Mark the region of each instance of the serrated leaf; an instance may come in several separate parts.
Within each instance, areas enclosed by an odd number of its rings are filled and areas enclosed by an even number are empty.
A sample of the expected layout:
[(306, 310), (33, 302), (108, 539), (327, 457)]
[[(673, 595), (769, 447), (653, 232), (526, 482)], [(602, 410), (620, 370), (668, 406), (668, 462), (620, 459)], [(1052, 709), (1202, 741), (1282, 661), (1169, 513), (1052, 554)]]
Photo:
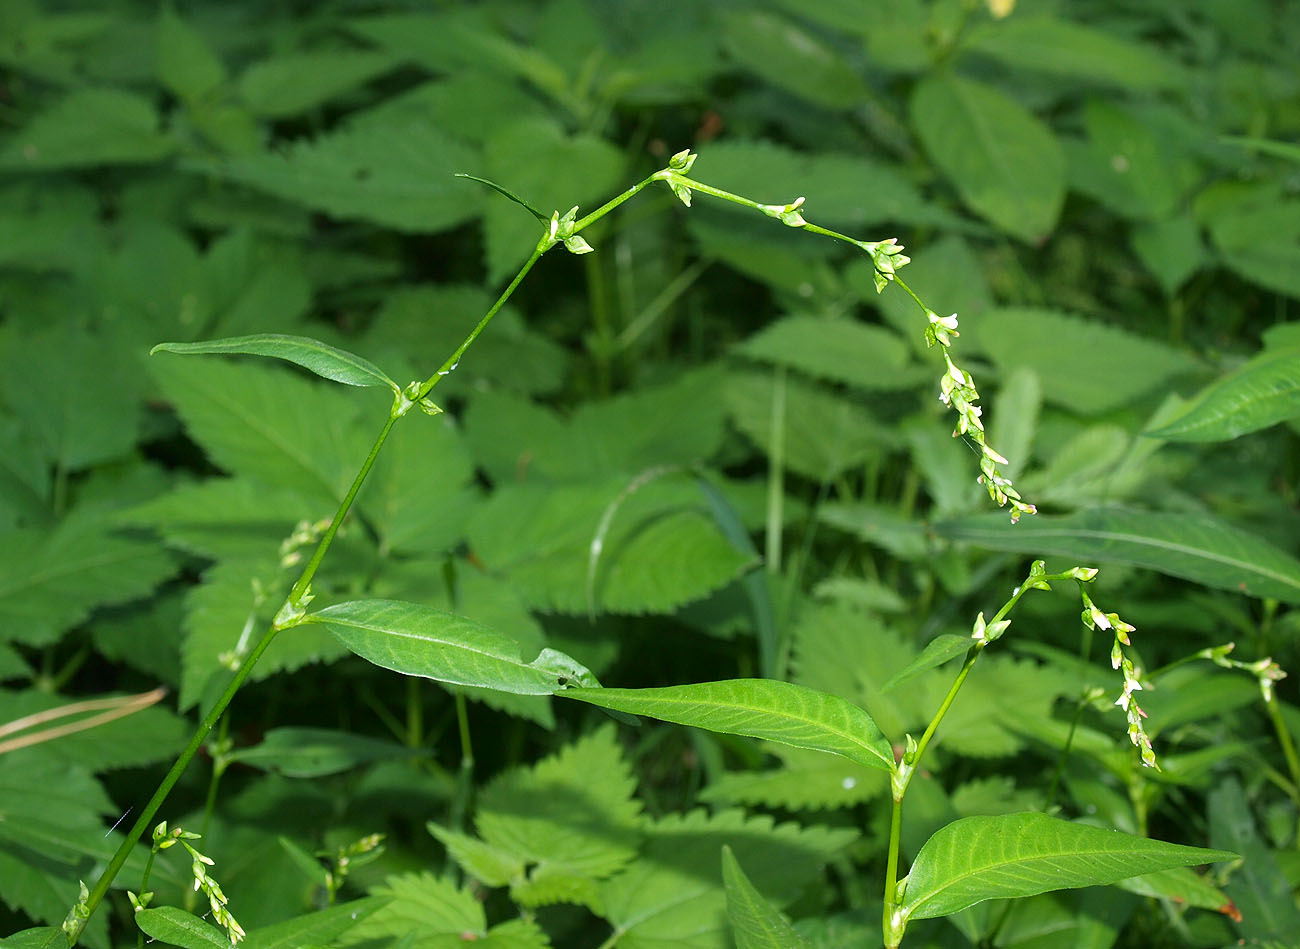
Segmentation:
[(343, 219), (365, 221), (412, 233), (432, 233), (446, 230), (471, 218), (480, 209), (483, 195), (453, 178), (453, 173), (476, 165), (475, 152), (426, 120), (407, 122), (395, 127), (346, 127), (310, 141), (300, 139), (282, 152), (269, 152), (223, 161), (193, 161), (192, 168), (252, 187)]
[(1052, 890), (1113, 883), (1121, 879), (1162, 869), (1233, 859), (1236, 854), (1162, 842), (1031, 813), (964, 818), (943, 827), (928, 840), (917, 855), (905, 883), (901, 913), (907, 920), (946, 916), (987, 899), (1025, 897)]
[(799, 935), (777, 909), (769, 903), (747, 878), (730, 848), (725, 845), (722, 849), (722, 872), (726, 895), (727, 912), (736, 942), (737, 949), (810, 949), (812, 944)]
[(150, 355), (162, 352), (185, 354), (251, 354), (284, 360), (304, 367), (321, 377), (347, 385), (363, 387), (387, 386), (396, 394), (401, 393), (401, 387), (370, 361), (317, 340), (306, 337), (266, 333), (245, 336), (186, 343), (165, 342), (155, 345), (150, 351)]
[(336, 49), (281, 53), (251, 66), (240, 76), (237, 87), (241, 97), (255, 115), (275, 118), (294, 116), (318, 107), (390, 71), (398, 64), (389, 54), (363, 50)]
[(889, 790), (889, 776), (878, 768), (860, 765), (840, 756), (783, 745), (765, 743), (764, 749), (780, 759), (781, 767), (767, 770), (728, 771), (701, 790), (699, 799), (710, 804), (737, 804), (794, 810), (818, 810), (851, 808), (875, 798)]
[(934, 377), (934, 370), (916, 365), (910, 361), (910, 347), (890, 330), (848, 319), (821, 319), (813, 317), (790, 316), (773, 323), (738, 346), (737, 351), (748, 357), (795, 368), (812, 376), (846, 383), (857, 388), (888, 391), (912, 388)]
[(866, 504), (833, 503), (824, 505), (818, 510), (818, 519), (839, 529), (853, 533), (861, 539), (903, 558), (915, 560), (928, 555), (931, 548), (927, 536), (928, 528), (922, 521), (906, 517), (883, 505)]
[(348, 933), (348, 944), (380, 944), (388, 946), (454, 946), (470, 941), (490, 949), (546, 949), (550, 944), (540, 927), (532, 921), (513, 920), (488, 928), (482, 904), (470, 888), (459, 889), (449, 880), (436, 878), (430, 873), (412, 874), (387, 877), (383, 885), (373, 888), (373, 895), (388, 901)]
[(778, 906), (790, 904), (802, 888), (817, 881), (821, 866), (857, 836), (853, 831), (783, 824), (778, 826), (768, 817), (747, 818), (740, 811), (728, 810), (709, 817), (700, 811), (661, 820), (651, 827), (640, 860), (600, 887), (606, 918), (621, 934), (619, 945), (634, 949), (671, 946), (687, 949), (725, 949), (730, 943), (724, 912), (725, 898), (718, 862), (722, 846), (730, 846), (760, 894)]
[(217, 361), (160, 359), (149, 362), (149, 368), (193, 437), (208, 453), (214, 463), (235, 474), (244, 475), (272, 487), (288, 487), (319, 500), (322, 516), (327, 516), (346, 491), (366, 453), (369, 440), (355, 425), (359, 407), (341, 392), (292, 375), (285, 370), (261, 365), (238, 365)]
[(174, 148), (173, 139), (158, 132), (158, 115), (150, 99), (125, 91), (106, 88), (79, 88), (55, 105), (41, 112), (22, 129), (10, 136), (6, 145), (0, 152), (0, 168), (44, 170), (93, 167), (98, 165), (151, 163), (166, 157)]
[[(443, 610), (412, 603), (374, 599), (340, 603), (308, 615), (307, 622), (321, 624), (349, 650), (374, 664), (403, 674), (419, 676), (453, 684), (476, 686), (524, 695), (547, 695), (566, 683), (558, 679), (576, 678), (587, 672), (579, 663), (561, 654), (553, 661), (546, 652), (527, 664), (521, 658), (518, 642), (485, 626)], [(569, 675), (556, 676), (555, 662), (573, 666)]]
[(1300, 602), (1300, 560), (1250, 533), (1207, 516), (1178, 513), (1146, 512), (1115, 508), (1099, 508), (1064, 516), (1041, 515), (1022, 522), (1008, 532), (995, 516), (979, 516), (937, 523), (933, 528), (941, 536), (993, 549), (1067, 557), (1082, 563), (1128, 563), (1207, 585), (1260, 597), (1271, 597), (1292, 603)]
[(895, 761), (888, 741), (866, 712), (839, 697), (791, 683), (766, 679), (735, 679), (723, 681), (653, 689), (577, 689), (564, 691), (563, 696), (603, 707), (729, 734), (739, 734), (836, 754), (870, 767), (892, 770)]
[(182, 947), (182, 949), (229, 949), (231, 943), (224, 931), (177, 907), (165, 906), (139, 911), (134, 917), (137, 926), (152, 939), (166, 945)]
[(1265, 351), (1211, 384), (1195, 397), (1180, 416), (1155, 429), (1145, 432), (1146, 436), (1172, 441), (1201, 442), (1224, 441), (1300, 416), (1300, 349), (1284, 349), (1279, 351)]
[(1065, 159), (1058, 143), (1047, 126), (1013, 100), (991, 86), (950, 74), (938, 74), (921, 81), (913, 92), (909, 107), (913, 124), (933, 161), (945, 172), (969, 207), (1012, 235), (1032, 244), (1042, 240), (1054, 229), (1065, 197)]
[(1008, 307), (991, 310), (980, 319), (978, 331), (981, 346), (1004, 374), (1021, 365), (1035, 369), (1042, 380), (1044, 400), (1084, 415), (1102, 414), (1129, 403), (1167, 383), (1171, 379), (1198, 369), (1196, 362), (1178, 350), (1113, 327), (1056, 311), (1033, 308)]
[(262, 741), (254, 746), (236, 749), (227, 755), (227, 761), (236, 761), (262, 770), (275, 771), (288, 777), (311, 778), (343, 772), (365, 764), (388, 759), (401, 759), (419, 756), (420, 752), (405, 745), (339, 730), (302, 727), (282, 727), (269, 730)]
[(1086, 25), (1042, 15), (1024, 15), (981, 24), (962, 37), (961, 47), (993, 58), (1008, 67), (1056, 75), (1079, 81), (1082, 85), (1105, 84), (1131, 89), (1150, 91), (1179, 88), (1188, 78), (1182, 66), (1147, 44), (1140, 44)]
[(83, 621), (97, 607), (119, 604), (147, 594), (176, 570), (173, 558), (156, 544), (115, 536), (102, 524), (75, 515), (51, 531), (17, 529), (6, 532), (0, 555), (0, 639), (32, 645), (49, 645), (65, 630)]
[(747, 68), (767, 80), (817, 104), (833, 109), (846, 109), (858, 104), (868, 97), (866, 87), (856, 71), (838, 52), (781, 15), (764, 11), (727, 13), (722, 18), (724, 42), (734, 58)]
[(503, 887), (523, 878), (526, 870), (525, 860), (510, 851), (490, 844), (475, 837), (450, 830), (430, 822), (426, 826), (429, 831), (447, 850), (449, 856), (468, 874), (487, 887)]

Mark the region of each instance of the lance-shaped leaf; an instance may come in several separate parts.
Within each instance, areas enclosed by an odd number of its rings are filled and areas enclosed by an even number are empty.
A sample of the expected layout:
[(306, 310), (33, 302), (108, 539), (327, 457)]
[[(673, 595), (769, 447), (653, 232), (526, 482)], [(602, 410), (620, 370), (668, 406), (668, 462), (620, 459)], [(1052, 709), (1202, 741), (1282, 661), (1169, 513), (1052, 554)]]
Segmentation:
[(1165, 869), (1234, 859), (1237, 854), (1162, 842), (1028, 812), (988, 817), (969, 817), (952, 822), (935, 833), (922, 847), (906, 880), (901, 913), (906, 920), (946, 916), (988, 899), (1027, 897), (1052, 890), (1110, 884), (1130, 877)]
[(342, 602), (309, 615), (305, 621), (323, 624), (348, 650), (377, 665), (406, 675), (419, 676), (450, 684), (474, 686), (517, 694), (547, 695), (572, 682), (596, 682), (583, 665), (549, 648), (531, 662), (523, 662), (518, 641), (471, 620), (436, 608), (406, 602), (378, 599)]
[(151, 355), (161, 351), (182, 354), (249, 354), (281, 359), (301, 366), (326, 379), (353, 386), (387, 386), (396, 393), (400, 392), (400, 386), (375, 365), (362, 357), (311, 338), (290, 335), (265, 333), (245, 336), (187, 343), (173, 342), (160, 343), (150, 350)]
[(722, 847), (722, 867), (728, 915), (738, 949), (806, 949), (812, 945), (798, 933), (776, 907), (769, 902), (745, 875), (730, 847)]
[(225, 933), (199, 918), (176, 907), (165, 906), (155, 909), (145, 909), (135, 915), (135, 922), (144, 933), (162, 944), (190, 949), (229, 949), (231, 943)]
[(870, 716), (862, 709), (837, 696), (783, 681), (764, 679), (739, 679), (660, 688), (640, 689), (579, 688), (557, 694), (612, 710), (651, 716), (661, 720), (726, 733), (761, 738), (785, 744), (837, 754), (867, 766), (892, 771), (894, 760), (890, 745)]
[(1145, 433), (1151, 437), (1173, 441), (1206, 442), (1229, 440), (1288, 419), (1300, 417), (1300, 348), (1260, 354), (1210, 385), (1195, 398), (1182, 415), (1163, 426)]

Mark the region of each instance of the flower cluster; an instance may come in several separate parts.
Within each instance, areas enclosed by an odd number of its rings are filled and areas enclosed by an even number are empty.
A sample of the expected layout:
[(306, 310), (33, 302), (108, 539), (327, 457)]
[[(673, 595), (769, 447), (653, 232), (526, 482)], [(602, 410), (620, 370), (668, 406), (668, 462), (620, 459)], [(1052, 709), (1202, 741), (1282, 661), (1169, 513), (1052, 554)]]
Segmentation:
[(856, 245), (865, 251), (871, 256), (874, 268), (874, 282), (877, 293), (881, 293), (891, 280), (895, 280), (897, 270), (909, 263), (912, 259), (903, 254), (904, 246), (898, 243), (896, 237), (876, 242), (862, 241), (855, 241)]
[(1114, 704), (1124, 710), (1127, 718), (1129, 739), (1139, 751), (1143, 765), (1160, 770), (1150, 739), (1146, 733), (1143, 723), (1146, 716), (1133, 694), (1144, 689), (1140, 683), (1141, 670), (1137, 668), (1125, 653), (1123, 647), (1132, 646), (1128, 634), (1136, 628), (1122, 620), (1116, 613), (1103, 613), (1093, 602), (1084, 589), (1080, 589), (1083, 605), (1082, 620), (1089, 629), (1110, 630), (1114, 636), (1111, 657), (1112, 668), (1121, 671), (1124, 679), (1122, 693)]
[(999, 507), (1010, 506), (1012, 523), (1017, 522), (1023, 514), (1036, 514), (1036, 506), (1024, 501), (1010, 479), (1001, 474), (997, 466), (1008, 464), (1006, 459), (986, 443), (981, 408), (978, 404), (979, 394), (970, 375), (955, 364), (946, 350), (951, 344), (951, 337), (958, 335), (956, 313), (943, 318), (927, 308), (928, 325), (926, 329), (927, 343), (931, 346), (938, 344), (945, 348), (944, 356), (946, 370), (941, 380), (940, 400), (958, 413), (958, 423), (953, 437), (966, 436), (979, 448), (981, 454), (979, 483), (985, 485), (990, 497)]
[(1255, 676), (1258, 682), (1264, 702), (1271, 703), (1274, 697), (1274, 684), (1287, 676), (1281, 666), (1269, 656), (1251, 663), (1227, 658), (1235, 647), (1235, 643), (1230, 642), (1222, 646), (1203, 650), (1198, 655), (1209, 659), (1223, 668), (1242, 670)]
[[(186, 831), (178, 826), (169, 830), (165, 820), (154, 828), (152, 836), (153, 848), (155, 852), (167, 849), (179, 842), (189, 853), (192, 859), (192, 870), (195, 891), (202, 890), (208, 898), (213, 920), (224, 928), (232, 945), (238, 944), (247, 934), (227, 908), (227, 899), (218, 882), (209, 875), (206, 868), (215, 864), (213, 860), (196, 850), (188, 841), (199, 839), (200, 835)], [(144, 893), (137, 897), (129, 893), (129, 897), (136, 912), (146, 907), (152, 898), (153, 893)]]

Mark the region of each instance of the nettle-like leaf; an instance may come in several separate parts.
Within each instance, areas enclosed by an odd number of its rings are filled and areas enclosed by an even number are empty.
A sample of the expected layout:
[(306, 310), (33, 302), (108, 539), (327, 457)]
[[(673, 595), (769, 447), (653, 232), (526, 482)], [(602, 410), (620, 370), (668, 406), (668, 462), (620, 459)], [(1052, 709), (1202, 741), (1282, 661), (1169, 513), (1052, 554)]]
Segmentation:
[(487, 852), (495, 855), (497, 879), (483, 879), (487, 885), (509, 884), (514, 901), (530, 907), (556, 902), (580, 902), (598, 911), (596, 884), (631, 863), (641, 839), (640, 805), (633, 796), (636, 783), (616, 741), (612, 724), (608, 724), (532, 767), (511, 769), (496, 778), (479, 793), (476, 826), (483, 841), (478, 849), (433, 825), (429, 829), (455, 852), (466, 858), (466, 870), (481, 866)]
[(648, 689), (581, 688), (560, 693), (565, 697), (623, 712), (648, 715), (663, 720), (729, 734), (739, 734), (839, 755), (869, 767), (892, 770), (895, 761), (888, 741), (867, 713), (835, 695), (817, 691), (793, 683), (769, 679), (735, 679), (722, 681)]
[(571, 681), (580, 681), (591, 674), (572, 658), (548, 649), (528, 663), (521, 658), (519, 642), (492, 629), (446, 611), (413, 603), (375, 599), (344, 602), (307, 615), (306, 625), (319, 624), (329, 631), (344, 647), (368, 661), (401, 674), (419, 676), (454, 685), (467, 685), (525, 695), (547, 695)]
[(814, 377), (845, 383), (856, 388), (889, 391), (912, 388), (933, 379), (934, 370), (911, 363), (911, 348), (891, 330), (848, 319), (823, 319), (814, 317), (788, 316), (770, 325), (741, 344), (736, 350), (744, 356), (794, 368)]
[(0, 167), (10, 170), (29, 169), (47, 170), (92, 167), (100, 165), (153, 163), (169, 155), (175, 147), (174, 139), (158, 131), (159, 117), (153, 103), (148, 98), (123, 90), (107, 88), (81, 88), (70, 93), (56, 104), (37, 115), (21, 129), (12, 135), (0, 153)]
[(794, 902), (803, 888), (817, 882), (822, 866), (857, 837), (855, 830), (801, 827), (791, 823), (777, 825), (768, 817), (746, 818), (740, 811), (727, 810), (708, 817), (701, 811), (664, 818), (649, 827), (640, 860), (599, 887), (605, 917), (614, 927), (620, 946), (641, 949), (670, 945), (693, 949), (725, 949), (730, 943), (725, 914), (725, 890), (718, 871), (722, 846), (729, 846), (757, 890), (777, 908)]
[(923, 79), (913, 91), (910, 103), (911, 120), (933, 161), (953, 183), (967, 205), (1013, 236), (1030, 243), (1041, 241), (1055, 228), (1065, 196), (1065, 158), (1051, 130), (1021, 105), (990, 85), (944, 72)]
[(812, 944), (795, 931), (788, 921), (753, 885), (745, 875), (730, 848), (723, 846), (722, 866), (728, 916), (736, 941), (737, 949), (811, 949)]
[(1106, 884), (1155, 870), (1234, 859), (1236, 853), (1177, 845), (1070, 822), (1031, 812), (1001, 816), (964, 818), (942, 828), (929, 839), (917, 855), (905, 883), (901, 914), (908, 920), (948, 915), (987, 899), (1023, 897), (1058, 889)]
[(168, 356), (150, 361), (151, 372), (186, 425), (187, 431), (207, 452), (214, 463), (235, 474), (250, 477), (268, 486), (291, 488), (334, 506), (343, 496), (367, 450), (369, 439), (357, 424), (358, 405), (339, 391), (296, 377), (283, 370), (259, 365), (237, 365), (218, 360), (185, 360)]
[(113, 534), (99, 519), (74, 514), (51, 531), (24, 528), (6, 531), (0, 551), (0, 639), (32, 645), (49, 645), (69, 628), (85, 620), (95, 608), (118, 604), (146, 595), (176, 570), (172, 556), (154, 544)]
[[(587, 134), (566, 135), (561, 126), (549, 118), (526, 118), (501, 125), (483, 144), (486, 175), (518, 194), (545, 213), (555, 209), (563, 213), (575, 204), (583, 205), (605, 201), (619, 187), (626, 168), (622, 153), (608, 142)], [(541, 234), (541, 227), (531, 216), (502, 198), (493, 195), (484, 212), (488, 281), (495, 283), (510, 275), (523, 262)], [(471, 165), (456, 170), (476, 172)]]
[(449, 880), (439, 878), (427, 873), (412, 873), (388, 877), (383, 884), (372, 889), (372, 896), (385, 900), (385, 904), (348, 931), (337, 944), (342, 946), (401, 945), (404, 939), (412, 945), (452, 945), (467, 941), (494, 949), (547, 949), (551, 944), (536, 922), (515, 919), (488, 928), (484, 907), (470, 887), (459, 888)]
[(752, 554), (739, 548), (720, 531), (699, 488), (682, 478), (659, 478), (624, 496), (601, 543), (594, 576), (590, 574), (591, 550), (607, 508), (627, 489), (630, 478), (621, 478), (552, 487), (530, 483), (499, 488), (474, 515), (467, 538), (475, 555), (490, 573), (507, 579), (533, 607), (546, 611), (583, 614), (592, 608), (617, 613), (663, 612), (700, 598), (727, 584), (755, 562)]
[(1229, 440), (1289, 419), (1300, 417), (1300, 348), (1285, 348), (1274, 351), (1264, 351), (1202, 390), (1178, 417), (1143, 434), (1168, 441), (1205, 442)]
[(1043, 384), (1043, 399), (1077, 413), (1102, 414), (1132, 402), (1181, 376), (1198, 370), (1198, 363), (1178, 350), (1115, 328), (1060, 312), (1033, 308), (999, 308), (984, 314), (978, 325), (980, 347), (991, 357), (1004, 374), (1021, 365), (1035, 369)]
[(237, 85), (240, 96), (256, 115), (274, 118), (284, 118), (312, 110), (385, 74), (399, 64), (390, 54), (365, 50), (331, 49), (279, 54), (250, 66), (239, 78)]
[(884, 770), (850, 761), (841, 756), (765, 741), (761, 747), (779, 760), (779, 767), (762, 770), (728, 771), (701, 790), (700, 799), (713, 804), (739, 804), (796, 810), (826, 810), (852, 807), (875, 798), (888, 790), (888, 775)]
[(764, 79), (822, 106), (834, 109), (848, 108), (861, 102), (869, 95), (856, 69), (838, 52), (781, 15), (764, 11), (732, 12), (722, 17), (724, 43), (734, 59)]
[(1004, 531), (996, 519), (976, 516), (935, 524), (935, 531), (946, 538), (970, 542), (986, 548), (1064, 557), (1083, 563), (1128, 563), (1209, 586), (1293, 603), (1300, 602), (1300, 560), (1253, 534), (1206, 515), (1140, 511), (1121, 508), (1097, 508), (1065, 516), (1040, 516), (1017, 525), (1016, 532)]
[[(868, 409), (841, 394), (794, 377), (784, 379), (784, 407), (785, 421), (783, 467), (818, 482), (828, 481), (843, 471), (856, 467), (872, 456), (882, 454), (895, 444), (896, 434), (872, 416)], [(771, 372), (746, 371), (728, 374), (722, 399), (734, 425), (749, 439), (768, 454), (772, 451), (772, 423), (777, 382)]]
[(446, 230), (475, 216), (481, 207), (482, 195), (452, 177), (454, 173), (476, 165), (475, 151), (426, 120), (389, 127), (346, 127), (310, 141), (298, 141), (281, 153), (268, 152), (218, 161), (192, 161), (193, 170), (205, 172), (347, 220), (362, 220), (406, 232), (429, 233)]

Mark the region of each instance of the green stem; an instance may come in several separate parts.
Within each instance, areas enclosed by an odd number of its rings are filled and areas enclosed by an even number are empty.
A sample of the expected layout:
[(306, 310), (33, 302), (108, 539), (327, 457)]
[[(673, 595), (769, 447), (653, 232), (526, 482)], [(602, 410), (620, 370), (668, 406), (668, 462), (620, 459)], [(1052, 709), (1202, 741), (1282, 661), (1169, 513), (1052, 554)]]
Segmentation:
[(902, 793), (897, 793), (892, 802), (890, 831), (882, 921), (882, 932), (886, 946), (893, 949), (900, 944), (902, 936), (902, 921), (896, 919), (898, 869), (901, 840), (902, 805)]
[(462, 829), (469, 806), (474, 762), (465, 696), (460, 692), (456, 692), (454, 698), (461, 745), (461, 758), (456, 791), (450, 816), (451, 829), (458, 831)]
[[(1278, 703), (1275, 698), (1265, 702), (1268, 713), (1278, 737), (1286, 763), (1292, 786), (1300, 788), (1300, 761), (1297, 757), (1295, 745), (1289, 730), (1281, 714)], [(1300, 849), (1300, 824), (1297, 828), (1297, 849)]]

